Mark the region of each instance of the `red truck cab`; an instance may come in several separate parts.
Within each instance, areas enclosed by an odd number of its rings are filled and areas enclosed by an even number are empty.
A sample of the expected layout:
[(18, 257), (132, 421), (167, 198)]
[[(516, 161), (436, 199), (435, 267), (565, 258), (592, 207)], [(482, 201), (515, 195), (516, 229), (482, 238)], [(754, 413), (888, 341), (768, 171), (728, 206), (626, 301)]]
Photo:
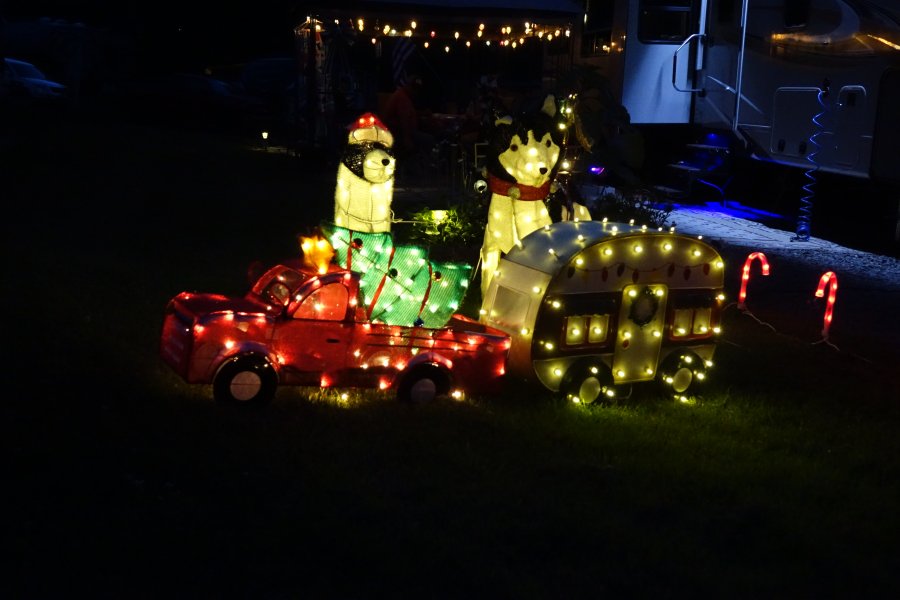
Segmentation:
[(334, 267), (322, 275), (308, 268), (281, 264), (266, 271), (243, 298), (183, 292), (168, 302), (162, 330), (160, 350), (162, 359), (189, 383), (213, 384), (213, 397), (222, 402), (262, 403), (271, 400), (278, 385), (394, 389), (402, 400), (423, 400), (446, 394), (495, 392), (503, 374), (510, 342), (506, 333), (456, 314), (445, 327), (436, 329), (369, 322), (359, 298), (359, 274)]

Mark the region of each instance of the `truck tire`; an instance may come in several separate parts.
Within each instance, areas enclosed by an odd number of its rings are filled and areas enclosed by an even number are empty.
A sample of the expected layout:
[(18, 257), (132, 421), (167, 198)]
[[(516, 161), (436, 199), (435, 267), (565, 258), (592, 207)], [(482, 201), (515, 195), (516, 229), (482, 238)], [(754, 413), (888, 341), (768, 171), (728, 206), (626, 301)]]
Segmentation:
[(688, 396), (696, 393), (706, 380), (706, 362), (695, 353), (689, 350), (675, 350), (666, 357), (659, 367), (657, 376), (660, 387), (666, 395), (683, 396)]
[(614, 399), (617, 395), (612, 374), (608, 366), (599, 360), (580, 360), (572, 365), (566, 372), (560, 386), (560, 390), (567, 400), (577, 401), (582, 404), (588, 405)]
[(420, 404), (430, 402), (439, 396), (447, 395), (450, 391), (451, 383), (450, 377), (446, 372), (436, 365), (425, 365), (416, 368), (404, 375), (397, 389), (397, 399), (403, 402)]
[(220, 367), (214, 379), (213, 386), (213, 395), (216, 401), (225, 404), (261, 405), (269, 402), (273, 399), (277, 385), (277, 375), (268, 360), (261, 356), (255, 355), (245, 355), (230, 358)]

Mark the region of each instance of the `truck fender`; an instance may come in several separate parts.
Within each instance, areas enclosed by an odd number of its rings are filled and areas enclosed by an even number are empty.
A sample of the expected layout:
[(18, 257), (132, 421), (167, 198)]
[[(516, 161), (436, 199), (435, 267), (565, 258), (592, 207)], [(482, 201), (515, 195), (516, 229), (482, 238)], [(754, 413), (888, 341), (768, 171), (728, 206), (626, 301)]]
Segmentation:
[(450, 373), (452, 370), (452, 361), (446, 357), (433, 351), (428, 352), (420, 353), (413, 357), (407, 364), (405, 371), (407, 371), (421, 364), (430, 364), (441, 367)]
[(280, 375), (280, 368), (281, 364), (278, 360), (277, 356), (267, 347), (263, 344), (256, 342), (241, 342), (229, 349), (223, 347), (210, 363), (210, 370), (208, 374), (208, 381), (212, 381), (223, 364), (230, 359), (236, 356), (256, 355), (264, 357), (271, 365), (276, 375)]

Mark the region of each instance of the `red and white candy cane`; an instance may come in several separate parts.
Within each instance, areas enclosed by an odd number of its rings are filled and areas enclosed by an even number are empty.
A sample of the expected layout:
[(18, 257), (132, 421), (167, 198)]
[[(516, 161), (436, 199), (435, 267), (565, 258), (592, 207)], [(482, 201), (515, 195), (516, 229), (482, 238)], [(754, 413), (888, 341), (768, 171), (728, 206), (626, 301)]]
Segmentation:
[(824, 291), (826, 286), (830, 284), (829, 294), (827, 300), (824, 318), (824, 323), (822, 333), (824, 339), (828, 339), (828, 333), (833, 317), (834, 304), (835, 304), (838, 285), (837, 275), (831, 271), (827, 271), (821, 277), (817, 289), (815, 293), (815, 297), (824, 297)]
[(743, 268), (741, 286), (737, 305), (739, 309), (746, 309), (745, 302), (747, 295), (747, 285), (750, 278), (750, 272), (753, 261), (758, 259), (761, 263), (762, 273), (763, 276), (768, 276), (770, 271), (768, 262), (764, 253), (760, 252), (752, 252), (747, 258), (744, 264)]

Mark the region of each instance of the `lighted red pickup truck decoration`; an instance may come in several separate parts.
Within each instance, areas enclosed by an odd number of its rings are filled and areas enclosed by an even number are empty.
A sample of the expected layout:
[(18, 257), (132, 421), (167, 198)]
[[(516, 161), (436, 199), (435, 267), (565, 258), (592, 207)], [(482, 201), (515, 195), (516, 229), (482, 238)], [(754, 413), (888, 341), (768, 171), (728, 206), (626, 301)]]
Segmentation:
[(189, 383), (212, 384), (215, 400), (232, 403), (263, 403), (272, 399), (278, 385), (393, 389), (402, 400), (426, 400), (436, 396), (496, 392), (505, 368), (510, 342), (506, 333), (455, 314), (444, 328), (430, 328), (369, 322), (359, 299), (359, 274), (332, 266), (323, 275), (308, 267), (280, 264), (263, 274), (244, 297), (228, 297), (214, 294), (180, 293), (168, 303), (163, 326), (160, 351), (164, 361)]

